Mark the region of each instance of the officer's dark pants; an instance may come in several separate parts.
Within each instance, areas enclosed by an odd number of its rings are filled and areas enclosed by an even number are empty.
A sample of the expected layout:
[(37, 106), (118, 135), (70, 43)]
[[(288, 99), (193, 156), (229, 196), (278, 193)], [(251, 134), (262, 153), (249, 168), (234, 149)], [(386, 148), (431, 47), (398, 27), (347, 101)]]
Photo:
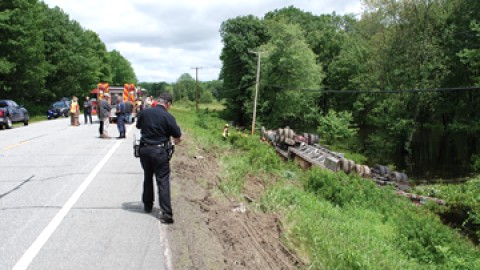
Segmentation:
[(92, 116), (91, 112), (89, 112), (85, 110), (84, 113), (84, 120), (86, 121), (84, 121), (86, 125), (88, 123), (87, 120), (91, 121), (90, 122), (91, 125), (92, 123)]
[(154, 196), (153, 175), (155, 174), (156, 183), (158, 188), (159, 202), (160, 209), (165, 216), (169, 217), (173, 217), (171, 205), (170, 188), (170, 168), (167, 151), (161, 146), (141, 146), (140, 151), (140, 160), (144, 173), (144, 187), (142, 199), (145, 207), (153, 206)]
[(104, 123), (102, 118), (99, 118), (99, 131), (100, 137), (104, 132)]
[(121, 136), (125, 135), (126, 130), (125, 127), (125, 116), (124, 114), (122, 115), (118, 115), (117, 118), (117, 127), (119, 131), (120, 135)]

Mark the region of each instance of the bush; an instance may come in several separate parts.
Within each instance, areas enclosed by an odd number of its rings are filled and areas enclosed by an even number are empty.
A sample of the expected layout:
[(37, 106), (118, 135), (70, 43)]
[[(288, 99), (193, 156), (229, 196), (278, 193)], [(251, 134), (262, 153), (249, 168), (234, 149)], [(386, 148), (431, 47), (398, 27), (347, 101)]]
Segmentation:
[(327, 144), (335, 144), (345, 140), (351, 139), (352, 137), (356, 135), (357, 129), (351, 127), (353, 122), (353, 118), (351, 112), (340, 112), (338, 113), (333, 110), (329, 110), (328, 114), (326, 116), (322, 116), (318, 119), (319, 125), (317, 131), (321, 138), (323, 138)]

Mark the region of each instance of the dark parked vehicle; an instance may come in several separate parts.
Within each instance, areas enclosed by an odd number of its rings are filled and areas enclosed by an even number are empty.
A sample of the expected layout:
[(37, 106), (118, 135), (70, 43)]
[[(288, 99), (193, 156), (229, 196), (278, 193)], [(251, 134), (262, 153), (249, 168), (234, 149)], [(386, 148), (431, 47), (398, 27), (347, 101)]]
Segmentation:
[(62, 100), (60, 101), (54, 102), (47, 112), (47, 116), (48, 120), (52, 119), (53, 118), (57, 118), (61, 116), (68, 117), (69, 113), (70, 103), (68, 100)]
[(13, 123), (18, 122), (23, 122), (25, 126), (28, 125), (29, 119), (29, 115), (27, 110), (23, 107), (18, 105), (15, 101), (9, 100), (0, 100), (0, 129), (6, 128), (11, 130)]

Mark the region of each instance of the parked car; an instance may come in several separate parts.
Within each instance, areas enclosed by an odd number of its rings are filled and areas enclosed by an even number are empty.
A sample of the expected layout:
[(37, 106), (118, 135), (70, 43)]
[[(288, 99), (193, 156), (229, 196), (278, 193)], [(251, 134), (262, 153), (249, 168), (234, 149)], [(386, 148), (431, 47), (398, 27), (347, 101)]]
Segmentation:
[(53, 103), (51, 107), (49, 108), (47, 112), (47, 116), (48, 120), (52, 119), (53, 118), (57, 118), (61, 116), (68, 117), (69, 113), (70, 103), (68, 100), (60, 100), (62, 101), (57, 101)]
[(0, 129), (6, 128), (11, 130), (13, 123), (18, 122), (23, 122), (25, 126), (28, 125), (29, 119), (29, 115), (27, 110), (23, 107), (18, 105), (15, 101), (9, 100), (0, 100)]

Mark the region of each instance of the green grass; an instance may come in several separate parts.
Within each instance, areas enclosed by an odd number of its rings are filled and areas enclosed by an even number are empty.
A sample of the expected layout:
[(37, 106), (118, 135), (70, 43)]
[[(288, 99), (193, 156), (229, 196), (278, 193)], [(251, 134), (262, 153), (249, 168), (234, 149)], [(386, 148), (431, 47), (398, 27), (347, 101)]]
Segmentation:
[(221, 111), (225, 109), (225, 107), (222, 103), (217, 101), (218, 102), (207, 103), (209, 104), (204, 104), (200, 103), (199, 105), (199, 109), (203, 110), (208, 109), (210, 111)]
[[(467, 239), (451, 228), (442, 224), (439, 218), (429, 208), (414, 206), (408, 199), (396, 195), (393, 189), (379, 188), (372, 182), (358, 177), (317, 169), (306, 171), (300, 170), (291, 162), (284, 162), (277, 155), (272, 147), (260, 142), (258, 137), (232, 131), (230, 138), (226, 141), (222, 140), (221, 133), (225, 121), (216, 117), (216, 113), (204, 111), (196, 113), (186, 108), (176, 108), (173, 112), (182, 127), (196, 142), (197, 146), (217, 157), (220, 161), (222, 169), (220, 186), (225, 191), (241, 200), (241, 195), (246, 179), (253, 177), (260, 180), (269, 188), (260, 201), (255, 204), (258, 210), (280, 212), (283, 229), (283, 241), (306, 261), (308, 269), (480, 269), (480, 250)], [(364, 158), (351, 154), (352, 159), (361, 162)]]

